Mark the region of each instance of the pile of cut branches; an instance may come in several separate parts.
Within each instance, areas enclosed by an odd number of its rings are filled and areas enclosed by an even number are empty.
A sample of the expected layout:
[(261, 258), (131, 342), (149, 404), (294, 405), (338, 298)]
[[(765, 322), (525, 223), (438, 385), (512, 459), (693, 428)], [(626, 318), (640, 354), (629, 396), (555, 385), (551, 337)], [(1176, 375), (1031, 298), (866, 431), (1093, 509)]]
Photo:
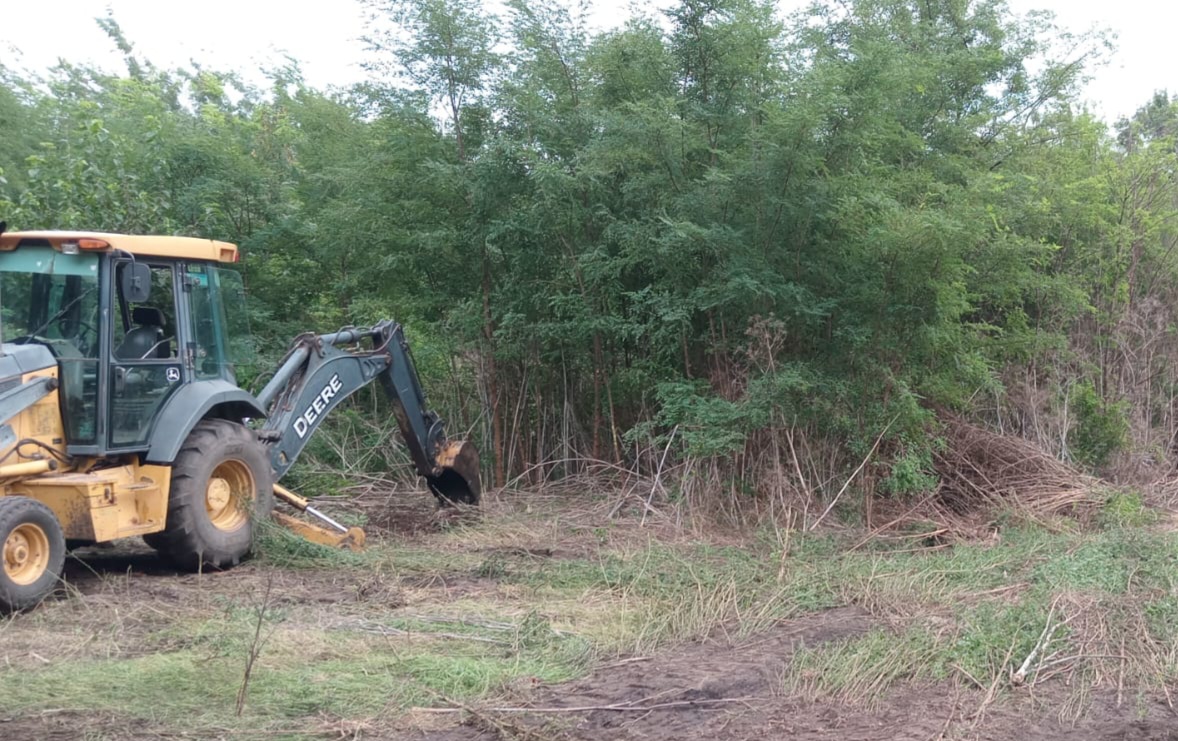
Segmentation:
[(1100, 481), (1075, 469), (1022, 438), (999, 434), (955, 417), (942, 417), (945, 445), (934, 454), (934, 465), (941, 480), (940, 497), (944, 505), (959, 513), (975, 512), (982, 509), (999, 509), (1014, 510), (1034, 519), (1060, 514), (1083, 514), (1103, 502)]

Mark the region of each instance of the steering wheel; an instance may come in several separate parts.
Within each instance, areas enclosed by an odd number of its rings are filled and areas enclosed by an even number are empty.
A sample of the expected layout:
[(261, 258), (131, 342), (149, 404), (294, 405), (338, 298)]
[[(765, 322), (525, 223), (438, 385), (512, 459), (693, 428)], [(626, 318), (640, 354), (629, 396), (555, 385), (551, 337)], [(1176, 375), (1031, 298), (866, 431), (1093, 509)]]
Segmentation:
[[(82, 320), (78, 320), (74, 325), (73, 340), (84, 356), (90, 357), (90, 350), (98, 340), (99, 334), (97, 328), (94, 324)], [(57, 327), (63, 337), (67, 334), (66, 329), (63, 325), (64, 317), (57, 322)]]

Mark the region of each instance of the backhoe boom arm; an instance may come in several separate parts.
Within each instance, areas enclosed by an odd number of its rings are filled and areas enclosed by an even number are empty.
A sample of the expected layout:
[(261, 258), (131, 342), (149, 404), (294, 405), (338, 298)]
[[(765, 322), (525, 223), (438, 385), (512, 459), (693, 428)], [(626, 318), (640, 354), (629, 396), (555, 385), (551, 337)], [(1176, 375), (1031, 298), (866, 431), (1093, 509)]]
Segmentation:
[(375, 380), (379, 382), (390, 399), (400, 429), (418, 474), (425, 477), (435, 495), (454, 502), (476, 503), (479, 496), (478, 455), (471, 444), (447, 441), (442, 420), (429, 409), (401, 325), (388, 321), (369, 328), (349, 329), (326, 335), (305, 334), (297, 338), (277, 372), (257, 398), (269, 415), (262, 433), (271, 441), (271, 458), (276, 480), (281, 478), (293, 464), (325, 416), (343, 400)]

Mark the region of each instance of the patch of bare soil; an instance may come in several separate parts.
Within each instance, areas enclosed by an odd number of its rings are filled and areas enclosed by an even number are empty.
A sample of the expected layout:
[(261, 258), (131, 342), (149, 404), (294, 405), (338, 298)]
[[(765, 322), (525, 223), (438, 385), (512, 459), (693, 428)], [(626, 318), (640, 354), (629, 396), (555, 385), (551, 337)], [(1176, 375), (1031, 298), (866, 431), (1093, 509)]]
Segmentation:
[(629, 732), (641, 726), (664, 729), (670, 737), (686, 738), (686, 734), (730, 727), (733, 720), (745, 716), (764, 698), (771, 696), (791, 655), (801, 646), (854, 637), (869, 630), (872, 618), (856, 608), (840, 608), (786, 623), (762, 637), (737, 645), (725, 640), (714, 640), (682, 647), (679, 651), (645, 660), (641, 656), (600, 669), (584, 680), (540, 694), (535, 703), (555, 707), (642, 706), (662, 708), (643, 713), (614, 710), (591, 710), (578, 723), (573, 737), (603, 739), (630, 738)]
[(25, 739), (41, 741), (75, 741), (79, 739), (141, 739), (145, 741), (181, 738), (185, 736), (167, 732), (141, 720), (91, 712), (50, 710), (8, 717), (0, 710), (0, 739)]
[(351, 514), (362, 513), (365, 517), (365, 530), (370, 534), (392, 535), (413, 537), (437, 532), (445, 527), (448, 518), (456, 512), (451, 508), (439, 508), (437, 499), (426, 492), (395, 487), (381, 488), (371, 487), (361, 494), (341, 501), (341, 513)]
[[(858, 740), (887, 739), (930, 741), (934, 739), (972, 739), (990, 741), (1068, 739), (1078, 741), (1178, 741), (1178, 719), (1160, 702), (1144, 709), (1129, 703), (1117, 708), (1114, 698), (1097, 698), (1085, 716), (1075, 723), (1061, 720), (1059, 712), (1067, 693), (1041, 693), (1035, 698), (1020, 695), (999, 697), (992, 705), (987, 703), (983, 692), (972, 689), (966, 691), (946, 682), (933, 685), (907, 686), (888, 694), (875, 710), (842, 707), (828, 703), (806, 703), (785, 699), (751, 727), (743, 726), (741, 733), (721, 738), (748, 739), (757, 738), (838, 739)], [(1138, 717), (1143, 710), (1147, 718)]]
[(354, 734), (343, 734), (339, 728), (315, 727), (244, 732), (233, 729), (220, 729), (183, 730), (159, 725), (151, 721), (112, 713), (52, 709), (8, 716), (0, 709), (0, 739), (16, 741), (142, 741), (241, 741), (245, 739), (300, 738), (360, 738)]
[[(127, 657), (178, 646), (160, 643), (160, 632), (184, 618), (204, 620), (224, 609), (225, 599), (252, 606), (265, 591), (273, 606), (286, 608), (293, 623), (303, 619), (316, 623), (322, 614), (345, 612), (385, 612), (405, 605), (407, 597), (398, 577), (378, 571), (355, 569), (284, 570), (262, 562), (246, 562), (233, 569), (193, 574), (173, 569), (140, 539), (116, 540), (110, 545), (80, 549), (67, 558), (61, 588), (34, 611), (10, 618), (20, 629), (8, 631), (0, 648), (0, 661), (26, 655), (45, 660), (93, 655)], [(61, 642), (61, 625), (76, 625), (81, 620), (92, 633), (86, 641)]]
[(963, 689), (948, 681), (933, 685), (908, 685), (892, 691), (871, 708), (818, 702), (780, 695), (783, 674), (797, 648), (861, 636), (874, 625), (871, 616), (856, 608), (840, 608), (786, 622), (764, 635), (738, 643), (717, 639), (681, 647), (653, 657), (634, 657), (605, 665), (583, 680), (536, 690), (513, 708), (469, 708), (463, 718), (422, 713), (418, 730), (392, 738), (417, 738), (432, 741), (503, 741), (526, 738), (535, 741), (680, 741), (688, 739), (767, 741), (772, 739), (869, 741), (879, 739), (930, 740), (939, 739), (1066, 739), (1113, 741), (1178, 741), (1178, 719), (1161, 701), (1145, 707), (1130, 701), (1118, 706), (1114, 698), (1097, 697), (1085, 716), (1074, 724), (1061, 721), (1062, 692), (1058, 704), (1041, 691), (1036, 697), (1001, 695), (989, 699), (980, 689)]

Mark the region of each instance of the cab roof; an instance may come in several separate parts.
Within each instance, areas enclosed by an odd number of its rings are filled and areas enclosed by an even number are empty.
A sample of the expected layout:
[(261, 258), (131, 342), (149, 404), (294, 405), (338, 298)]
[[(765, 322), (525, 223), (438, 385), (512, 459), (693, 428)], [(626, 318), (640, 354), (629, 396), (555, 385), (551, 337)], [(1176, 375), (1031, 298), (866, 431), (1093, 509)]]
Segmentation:
[(233, 243), (190, 237), (134, 235), (79, 231), (23, 231), (23, 232), (0, 232), (0, 251), (10, 251), (22, 246), (30, 246), (47, 242), (55, 249), (61, 251), (63, 243), (79, 244), (82, 239), (82, 251), (89, 252), (123, 251), (136, 256), (162, 257), (180, 259), (225, 262), (236, 262), (239, 258), (238, 248)]

